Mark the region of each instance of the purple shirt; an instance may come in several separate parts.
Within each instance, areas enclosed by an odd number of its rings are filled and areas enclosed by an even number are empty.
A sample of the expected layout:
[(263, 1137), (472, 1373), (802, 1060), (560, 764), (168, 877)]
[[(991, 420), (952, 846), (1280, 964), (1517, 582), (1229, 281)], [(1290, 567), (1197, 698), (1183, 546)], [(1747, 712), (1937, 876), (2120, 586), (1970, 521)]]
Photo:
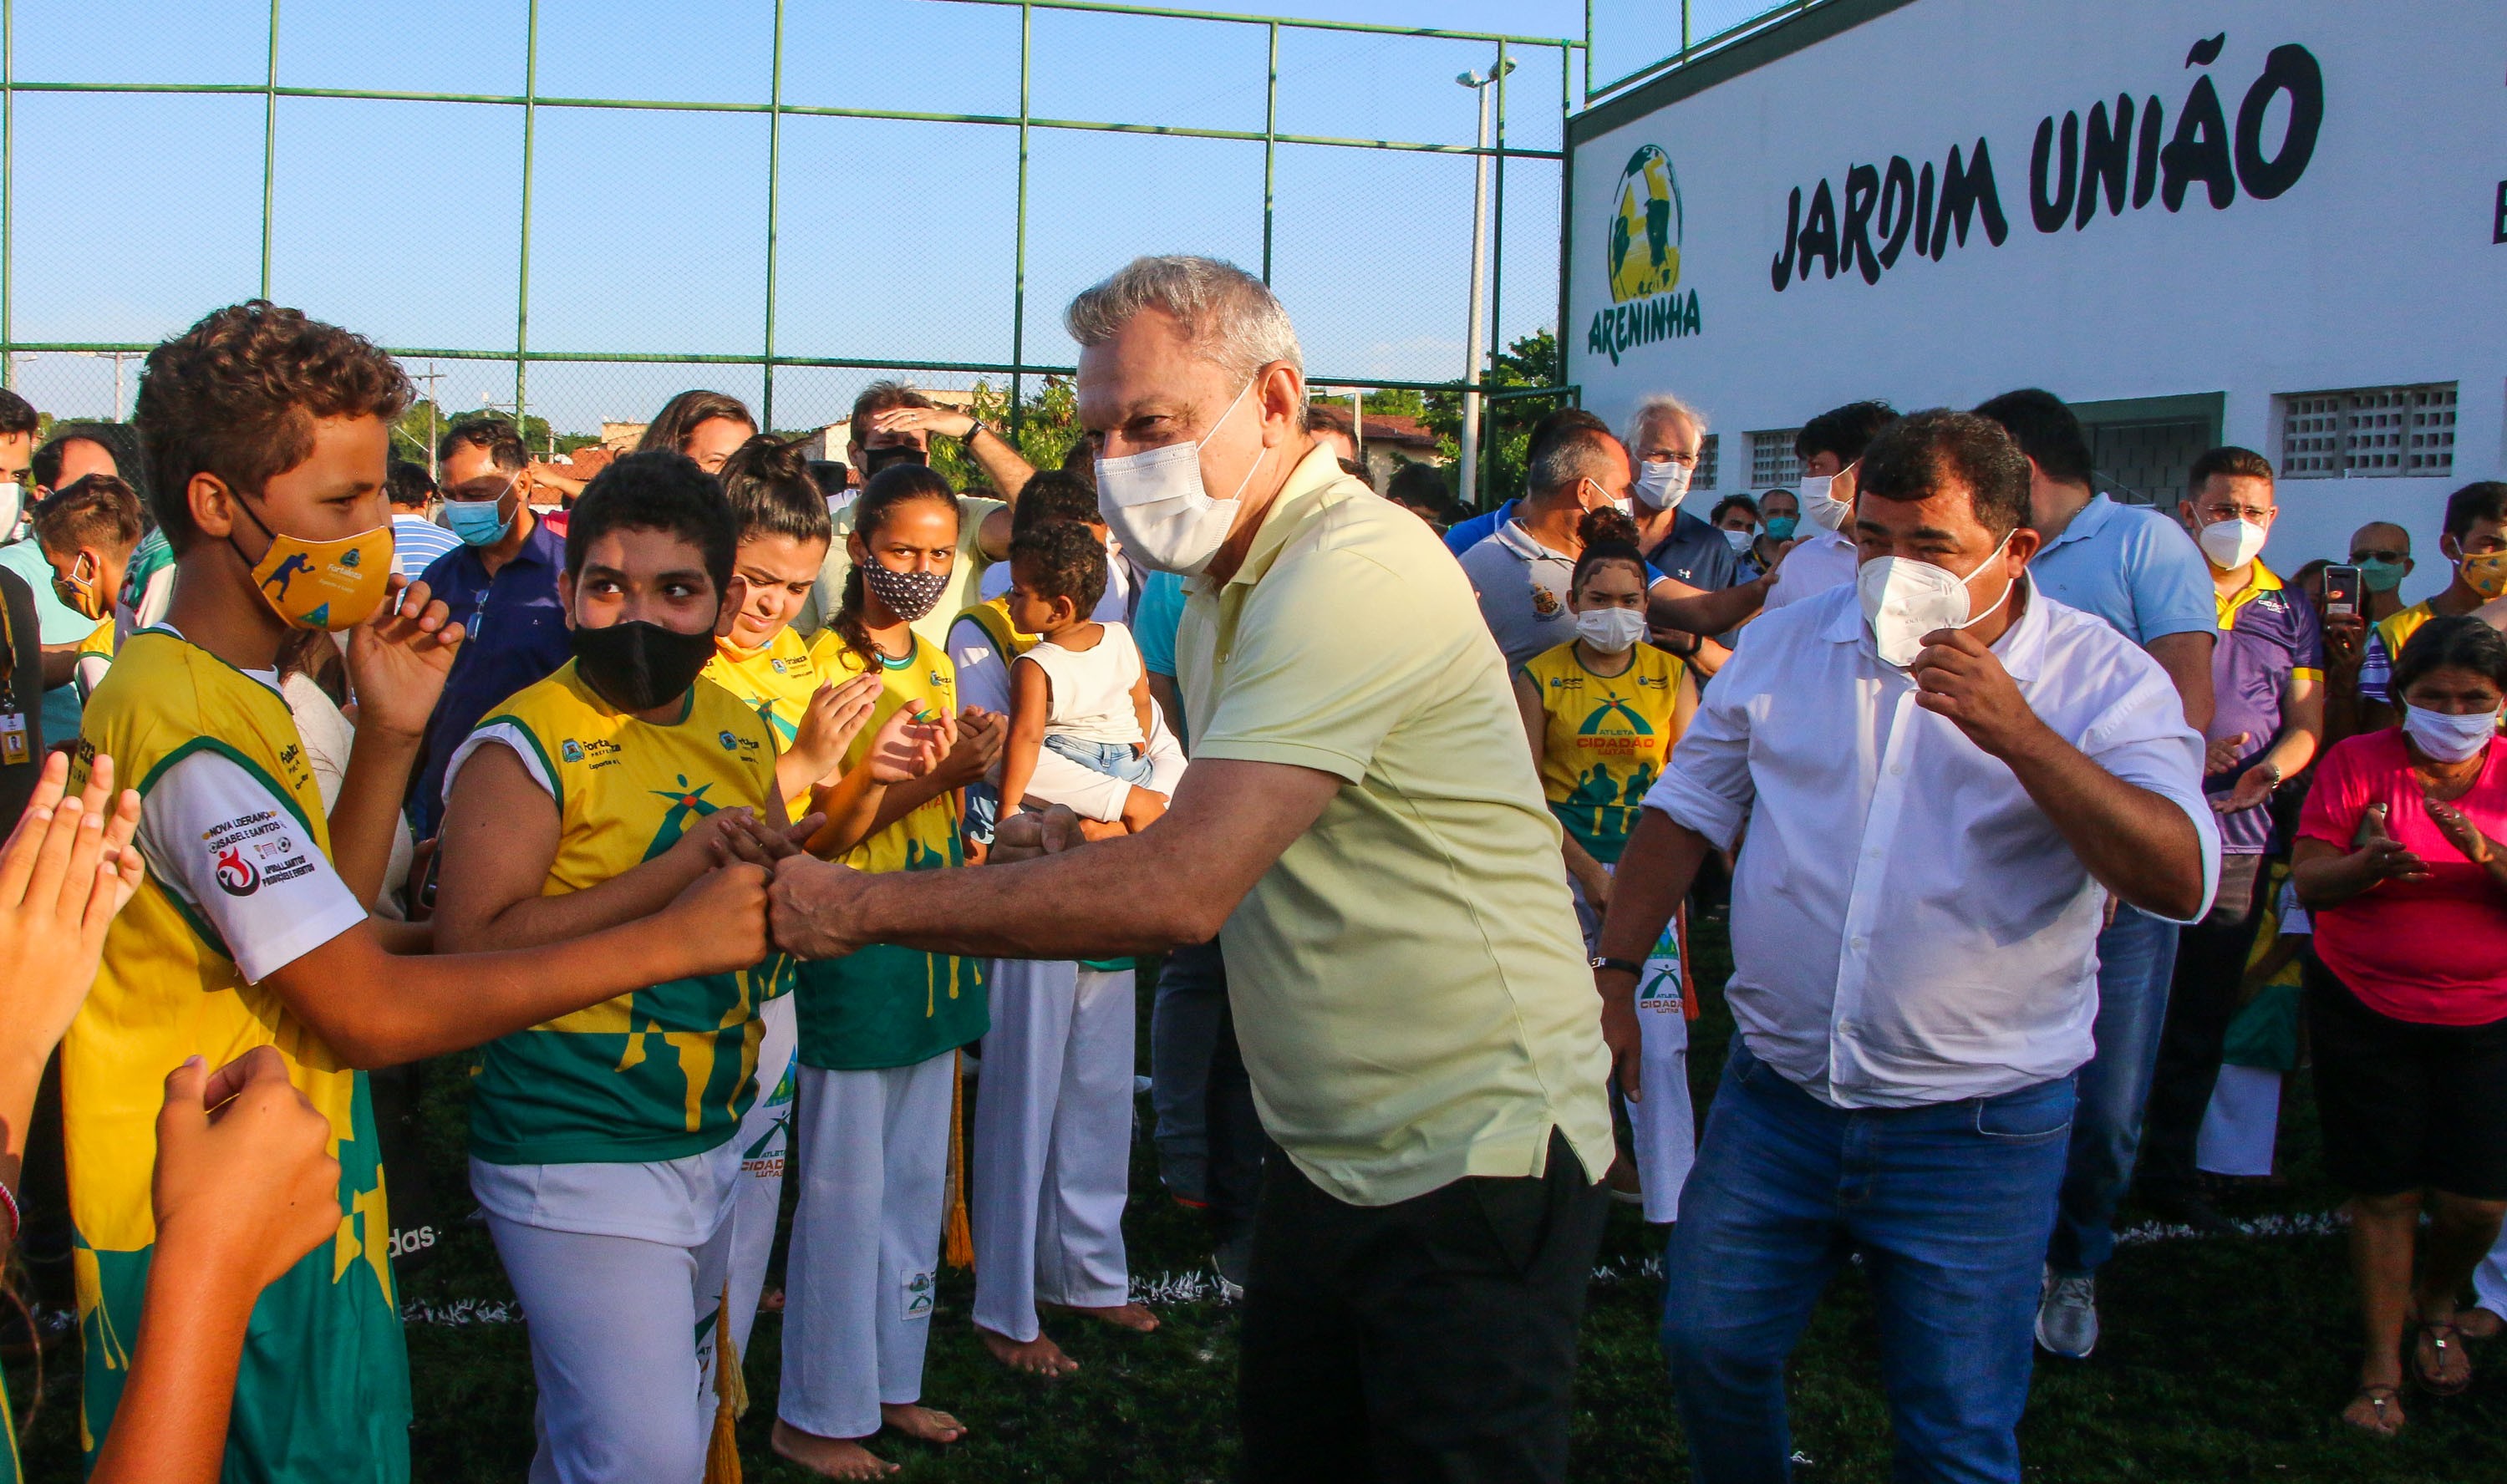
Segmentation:
[[(2312, 604), (2304, 595), (2284, 588), (2279, 578), (2258, 561), (2247, 587), (2229, 598), (2219, 599), (2219, 632), (2212, 658), (2216, 711), (2209, 735), (2215, 739), (2245, 733), (2236, 767), (2205, 781), (2205, 793), (2223, 793), (2270, 748), (2284, 723), (2283, 703), (2293, 677), (2303, 674), (2320, 681), (2324, 664), (2320, 623)], [(2271, 850), (2273, 822), (2268, 803), (2236, 812), (2221, 817), (2222, 850), (2225, 854), (2261, 854)]]

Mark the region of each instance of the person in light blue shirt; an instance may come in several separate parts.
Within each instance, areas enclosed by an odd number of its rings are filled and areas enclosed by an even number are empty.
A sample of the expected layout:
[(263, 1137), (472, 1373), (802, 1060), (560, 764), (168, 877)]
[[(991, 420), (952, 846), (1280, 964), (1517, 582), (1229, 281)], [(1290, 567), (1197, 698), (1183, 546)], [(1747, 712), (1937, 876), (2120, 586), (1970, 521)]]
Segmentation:
[[(2173, 681), (2191, 727), (2207, 734), (2214, 706), (2210, 654), (2220, 623), (2208, 564), (2184, 530), (2158, 511), (2119, 504), (2091, 490), (2092, 459), (2077, 416), (2052, 393), (2030, 388), (1996, 396), (1976, 411), (2007, 428), (2030, 461), (2031, 523), (2044, 541), (2028, 568), (2038, 592), (2099, 618), (2155, 658)], [(2179, 935), (2177, 924), (2121, 904), (2097, 941), (2099, 1000), (2093, 1027), (2094, 1055), (2078, 1072), (2078, 1101), (2036, 1324), (2037, 1341), (2055, 1355), (2086, 1359), (2099, 1337), (2093, 1279), (2114, 1249), (2113, 1215), (2132, 1176), (2146, 1104), (2156, 1071)]]
[[(80, 644), (97, 630), (100, 620), (84, 616), (60, 598), (54, 585), (56, 573), (30, 528), (24, 538), (0, 546), (0, 566), (16, 573), (31, 591), (41, 644), (50, 647)], [(77, 737), (84, 707), (76, 685), (68, 680), (44, 690), (41, 705), (45, 736), (56, 742)]]
[(439, 497), (436, 483), (424, 466), (410, 460), (394, 459), (387, 468), (386, 490), (391, 508), (395, 542), (395, 569), (415, 581), (437, 559), (459, 543), (451, 531), (435, 523), (434, 516)]

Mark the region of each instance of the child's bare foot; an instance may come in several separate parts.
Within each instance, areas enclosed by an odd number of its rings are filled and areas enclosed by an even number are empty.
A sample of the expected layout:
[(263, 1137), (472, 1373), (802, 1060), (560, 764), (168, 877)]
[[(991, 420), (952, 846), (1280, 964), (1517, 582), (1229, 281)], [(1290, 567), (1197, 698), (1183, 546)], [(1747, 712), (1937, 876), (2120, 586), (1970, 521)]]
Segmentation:
[(1145, 1334), (1156, 1330), (1159, 1322), (1152, 1313), (1141, 1304), (1128, 1302), (1117, 1306), (1090, 1307), (1064, 1305), (1042, 1305), (1047, 1307), (1096, 1320), (1133, 1332)]
[(911, 1438), (936, 1444), (954, 1443), (963, 1437), (967, 1430), (952, 1415), (916, 1404), (883, 1404), (881, 1410), (884, 1425)]
[(1076, 1372), (1080, 1364), (1065, 1353), (1048, 1337), (1040, 1333), (1034, 1341), (1020, 1342), (978, 1324), (977, 1331), (984, 1346), (998, 1361), (1015, 1370), (1051, 1379)]
[(859, 1439), (824, 1438), (788, 1425), (779, 1418), (773, 1426), (770, 1444), (778, 1455), (824, 1477), (842, 1480), (879, 1480), (897, 1471), (900, 1466), (884, 1461), (868, 1451)]

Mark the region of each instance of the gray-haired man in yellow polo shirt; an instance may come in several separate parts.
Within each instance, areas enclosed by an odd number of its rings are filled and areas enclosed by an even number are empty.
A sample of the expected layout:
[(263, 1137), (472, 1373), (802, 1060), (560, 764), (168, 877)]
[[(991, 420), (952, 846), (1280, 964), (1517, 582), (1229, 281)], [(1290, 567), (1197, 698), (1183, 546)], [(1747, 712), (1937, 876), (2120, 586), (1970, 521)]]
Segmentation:
[[(1461, 572), (1425, 525), (1351, 479), (1304, 434), (1302, 363), (1292, 327), (1266, 286), (1228, 264), (1180, 257), (1140, 260), (1071, 305), (1082, 419), (1104, 439), (1098, 489), (1110, 525), (1134, 558), (1195, 578), (1178, 640), (1178, 669), (1196, 757), (1165, 818), (1141, 834), (973, 871), (859, 876), (820, 862), (786, 861), (774, 889), (778, 941), (812, 958), (884, 941), (963, 954), (1083, 959), (1221, 938), (1244, 1056), (1265, 1128), (1288, 1157), (1266, 1168), (1254, 1243), (1239, 1394), (1248, 1477), (1562, 1478), (1578, 1324), (1605, 1208), (1596, 1181), (1614, 1158), (1598, 1005), (1556, 853), (1558, 834), (1530, 765), (1503, 665)], [(1076, 838), (1069, 819), (1005, 821), (996, 859)]]

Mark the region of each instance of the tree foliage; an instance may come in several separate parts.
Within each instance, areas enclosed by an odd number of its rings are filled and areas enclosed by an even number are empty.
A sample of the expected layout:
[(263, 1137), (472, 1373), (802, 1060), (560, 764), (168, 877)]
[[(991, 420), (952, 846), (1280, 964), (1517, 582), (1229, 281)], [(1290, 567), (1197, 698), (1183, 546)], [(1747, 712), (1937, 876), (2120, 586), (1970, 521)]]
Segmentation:
[[(1562, 388), (1552, 394), (1484, 399), (1482, 406), (1483, 453), (1477, 493), (1480, 509), (1492, 509), (1523, 492), (1531, 429), (1540, 419), (1571, 400)], [(1517, 340), (1494, 356), (1488, 383), (1492, 390), (1560, 388), (1562, 365), (1555, 334), (1545, 329)], [(1439, 456), (1459, 458), (1464, 395), (1458, 382), (1452, 390), (1440, 389), (1427, 393), (1423, 422), (1438, 436)]]

